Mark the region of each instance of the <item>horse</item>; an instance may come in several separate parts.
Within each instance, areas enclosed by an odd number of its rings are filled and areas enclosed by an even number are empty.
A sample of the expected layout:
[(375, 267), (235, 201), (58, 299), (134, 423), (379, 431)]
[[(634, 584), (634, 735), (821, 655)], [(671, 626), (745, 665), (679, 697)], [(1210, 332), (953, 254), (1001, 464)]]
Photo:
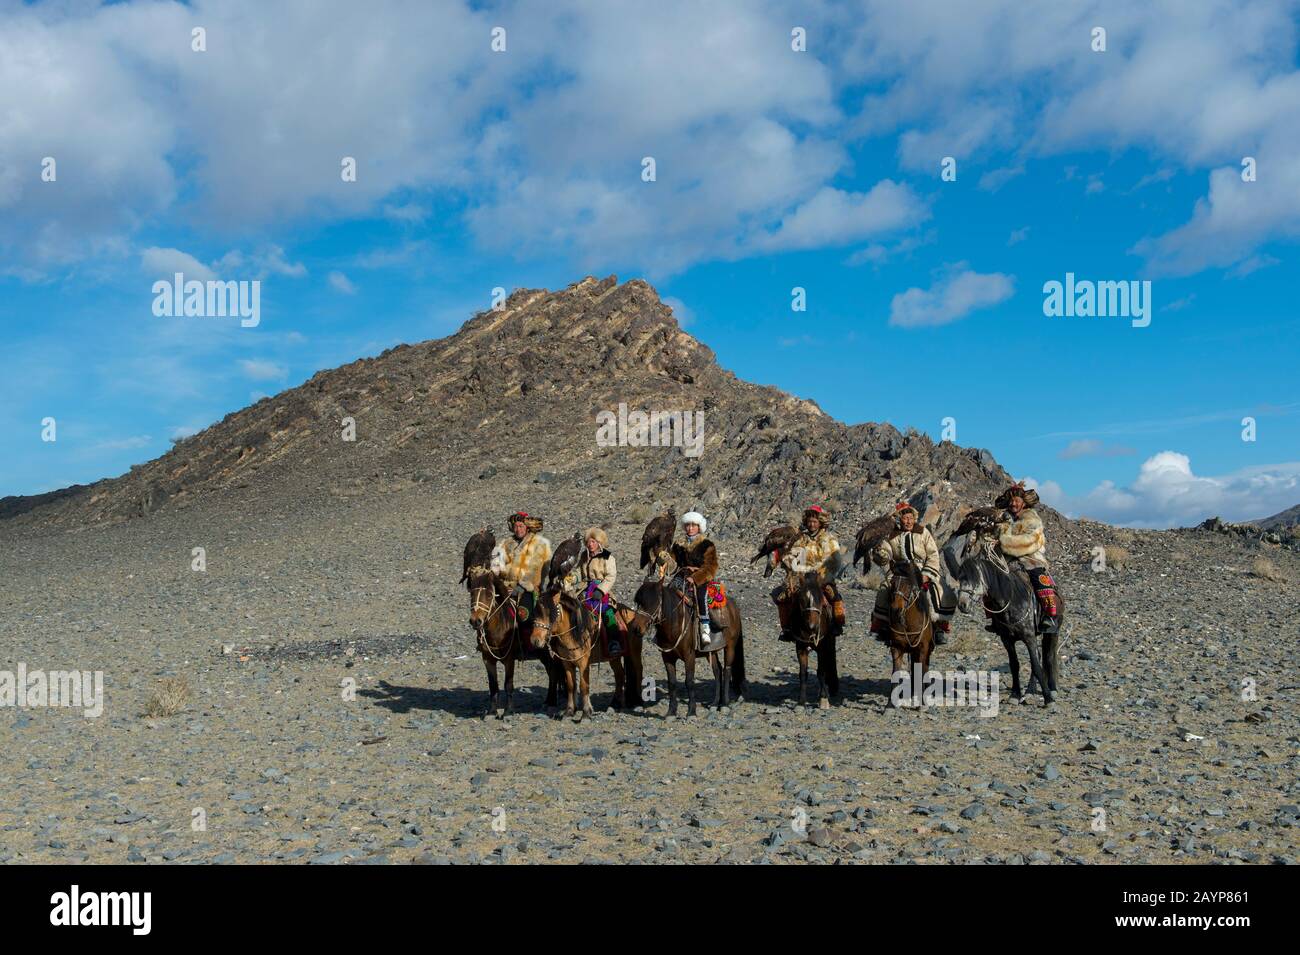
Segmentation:
[(608, 662), (615, 676), (615, 690), (611, 708), (630, 708), (637, 705), (641, 676), (642, 633), (648, 621), (633, 608), (617, 607), (614, 612), (626, 624), (627, 670), (625, 674), (623, 657), (608, 658), (606, 645), (599, 638), (600, 620), (580, 603), (579, 598), (556, 586), (542, 596), (530, 639), (532, 649), (549, 652), (556, 668), (563, 673), (568, 695), (568, 703), (564, 714), (579, 723), (585, 715), (594, 715), (590, 697), (590, 663)]
[[(677, 715), (676, 665), (678, 660), (684, 662), (689, 716), (694, 716), (696, 711), (694, 688), (699, 628), (693, 597), (695, 587), (680, 572), (667, 584), (663, 576), (647, 578), (638, 589), (633, 601), (655, 627), (654, 641), (661, 653), (667, 674), (669, 694), (668, 717)], [(743, 697), (745, 680), (743, 635), (741, 615), (733, 598), (729, 596), (721, 614), (725, 642), (724, 649), (707, 653), (715, 679), (714, 707), (728, 706), (733, 696), (739, 702)]]
[(792, 630), (799, 667), (799, 704), (806, 705), (806, 694), (809, 652), (817, 652), (817, 676), (819, 683), (818, 708), (830, 709), (830, 696), (839, 696), (839, 681), (836, 658), (836, 642), (830, 605), (825, 596), (823, 578), (815, 571), (804, 571), (796, 577), (797, 585), (793, 596), (798, 608), (798, 617)]
[[(478, 646), (488, 675), (489, 703), (486, 715), (495, 715), (503, 719), (513, 712), (513, 683), (516, 660), (526, 658), (517, 619), (518, 608), (509, 588), (498, 576), (483, 566), (466, 567), (465, 578), (471, 601), (470, 626), (476, 632)], [(558, 672), (547, 655), (540, 658), (548, 674), (548, 691), (545, 703), (547, 709), (555, 707), (557, 698)], [(497, 672), (498, 663), (504, 664), (505, 708), (498, 714), (499, 686)]]
[[(891, 653), (893, 677), (895, 681), (906, 679), (911, 691), (910, 698), (901, 700), (899, 706), (910, 707), (922, 705), (922, 686), (934, 646), (934, 634), (929, 605), (921, 573), (912, 562), (899, 562), (892, 569), (888, 595), (889, 615), (889, 634), (888, 647)], [(902, 669), (906, 657), (907, 670)]]
[[(1037, 625), (1037, 598), (1029, 584), (1011, 571), (1002, 557), (994, 555), (986, 541), (976, 535), (973, 545), (968, 542), (958, 573), (959, 590), (958, 605), (961, 612), (970, 613), (977, 597), (991, 614), (994, 626), (1007, 652), (1013, 684), (1011, 693), (1022, 702), (1027, 702), (1021, 688), (1016, 642), (1024, 642), (1030, 659), (1031, 678), (1028, 690), (1031, 695), (1036, 687), (1040, 689), (1046, 706), (1052, 702), (1059, 678), (1059, 633), (1042, 635), (1041, 661), (1039, 646), (1035, 641)], [(1058, 595), (1060, 622), (1064, 619), (1064, 600)]]

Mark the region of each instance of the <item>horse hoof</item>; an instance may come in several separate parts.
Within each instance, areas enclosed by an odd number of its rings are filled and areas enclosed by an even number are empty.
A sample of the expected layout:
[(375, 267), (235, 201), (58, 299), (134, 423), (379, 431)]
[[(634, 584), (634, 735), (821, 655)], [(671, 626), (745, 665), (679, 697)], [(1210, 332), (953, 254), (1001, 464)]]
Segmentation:
[(824, 698), (819, 701), (818, 708), (822, 710), (829, 710), (831, 707), (829, 700)]

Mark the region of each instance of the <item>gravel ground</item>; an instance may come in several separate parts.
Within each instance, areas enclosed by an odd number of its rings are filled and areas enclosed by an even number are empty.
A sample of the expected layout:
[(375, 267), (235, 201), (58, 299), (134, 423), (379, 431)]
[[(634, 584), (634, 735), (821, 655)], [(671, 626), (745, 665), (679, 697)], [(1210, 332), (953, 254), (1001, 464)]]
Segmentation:
[[(669, 721), (663, 701), (626, 715), (608, 710), (613, 678), (604, 666), (595, 671), (597, 717), (578, 724), (543, 714), (544, 674), (537, 662), (522, 665), (512, 719), (483, 719), (487, 681), (467, 625), (468, 599), (456, 583), (467, 522), (431, 519), (432, 503), (416, 488), (370, 500), (204, 505), (119, 525), (66, 532), (0, 529), (0, 668), (103, 670), (106, 700), (98, 719), (67, 708), (0, 708), (1, 862), (876, 862), (1288, 862), (1296, 860), (1299, 811), (1295, 594), (1300, 556), (1207, 532), (1126, 533), (1127, 569), (1093, 574), (1085, 563), (1087, 527), (1061, 546), (1054, 569), (1070, 602), (1059, 699), (1049, 708), (1010, 701), (1004, 650), (974, 619), (959, 618), (953, 642), (934, 657), (937, 668), (1002, 670), (1002, 703), (993, 717), (968, 707), (891, 710), (886, 653), (865, 636), (871, 593), (856, 583), (845, 588), (850, 624), (841, 646), (842, 695), (830, 711), (797, 708), (793, 650), (777, 641), (766, 581), (745, 563), (755, 541), (721, 541), (725, 578), (746, 619), (749, 693), (730, 710)], [(175, 716), (145, 717), (147, 700), (165, 677), (184, 677), (192, 693)], [(612, 544), (630, 565), (641, 528), (615, 524)], [(1287, 579), (1269, 582), (1249, 572), (1263, 552)], [(195, 546), (206, 547), (207, 572), (189, 569)], [(663, 679), (658, 654), (646, 653), (645, 673)], [(711, 699), (712, 677), (701, 665), (699, 694)], [(618, 593), (630, 597), (634, 583), (627, 568)]]

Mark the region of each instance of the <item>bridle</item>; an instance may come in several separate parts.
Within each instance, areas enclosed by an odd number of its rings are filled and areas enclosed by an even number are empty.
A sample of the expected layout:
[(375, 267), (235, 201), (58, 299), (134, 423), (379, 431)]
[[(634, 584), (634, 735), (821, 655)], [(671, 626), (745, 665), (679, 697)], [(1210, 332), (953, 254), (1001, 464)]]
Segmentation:
[[(483, 570), (479, 573), (471, 575), (467, 583), (472, 600), (471, 617), (482, 609), (486, 614), (479, 627), (476, 628), (481, 652), (485, 652), (497, 661), (503, 661), (510, 656), (510, 641), (506, 642), (504, 654), (499, 655), (486, 635), (493, 618), (505, 608), (517, 604), (512, 597), (502, 598), (498, 596), (495, 578), (487, 571)], [(475, 585), (474, 579), (485, 574), (491, 577), (491, 582), (486, 585)], [(491, 592), (491, 601), (484, 603), (479, 594), (485, 590)], [(516, 634), (518, 630), (517, 614), (511, 631)]]
[[(920, 628), (914, 631), (907, 629), (905, 623), (907, 614), (919, 601), (923, 585), (919, 584), (916, 576), (908, 575), (906, 579), (914, 586), (909, 599), (901, 608), (894, 607), (891, 600), (891, 611), (890, 628), (893, 633), (903, 637), (909, 648), (913, 650), (920, 646), (922, 636), (928, 629), (933, 628), (928, 616)], [(896, 582), (905, 575), (899, 573), (892, 573), (890, 586), (891, 598), (896, 594)], [(904, 622), (904, 626), (900, 628), (894, 625), (894, 614), (899, 614), (899, 619)]]
[[(654, 615), (638, 608), (638, 612), (643, 613), (650, 618), (650, 622), (655, 628), (654, 642), (661, 652), (666, 654), (675, 652), (681, 644), (690, 628), (689, 619), (683, 619), (677, 638), (670, 647), (664, 647), (659, 640), (660, 625), (665, 621), (664, 610), (667, 591), (671, 590), (681, 606), (685, 607), (688, 602), (683, 586), (675, 585), (671, 586), (665, 583), (666, 574), (661, 566), (658, 578), (653, 583), (659, 592), (659, 606)], [(674, 574), (673, 580), (683, 579)]]
[[(545, 644), (551, 656), (566, 665), (575, 665), (590, 652), (591, 642), (584, 637), (580, 646), (573, 648), (565, 646), (561, 638), (577, 630), (579, 625), (575, 622), (563, 631), (553, 630), (550, 611), (544, 616), (539, 614), (534, 621), (534, 632), (540, 627), (545, 619), (544, 631), (548, 635)], [(564, 651), (576, 649), (577, 655), (571, 658), (555, 650), (557, 642)], [(551, 611), (557, 612), (560, 606), (556, 605)], [(579, 615), (584, 611), (580, 604), (578, 610)]]
[[(968, 603), (978, 596), (984, 608), (993, 616), (1004, 614), (1014, 601), (1009, 598), (1001, 608), (993, 608), (989, 606), (990, 595), (987, 581), (985, 577), (986, 572), (985, 561), (1011, 577), (1011, 571), (1002, 558), (994, 556), (986, 546), (980, 546), (977, 553), (971, 557), (977, 572), (979, 583), (978, 590), (964, 583), (959, 588), (959, 597), (965, 597)], [(1035, 605), (1032, 595), (1025, 611), (1016, 619), (1010, 622), (1010, 627), (1019, 627), (1033, 612)]]

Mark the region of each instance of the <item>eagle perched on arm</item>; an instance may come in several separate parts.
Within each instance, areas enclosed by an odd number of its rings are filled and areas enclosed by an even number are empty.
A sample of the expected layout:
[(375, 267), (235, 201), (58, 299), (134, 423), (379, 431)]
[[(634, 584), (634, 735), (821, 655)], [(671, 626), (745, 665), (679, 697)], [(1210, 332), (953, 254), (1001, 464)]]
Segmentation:
[(893, 535), (898, 526), (892, 513), (873, 519), (860, 528), (856, 536), (856, 544), (853, 557), (854, 567), (861, 561), (864, 574), (870, 567), (871, 553), (876, 546)]
[(670, 548), (676, 531), (676, 518), (674, 512), (670, 509), (650, 520), (643, 534), (640, 553), (640, 567), (645, 568), (656, 559), (659, 553), (666, 551)]
[(495, 544), (494, 534), (485, 527), (469, 538), (464, 550), (463, 574), (459, 582), (464, 584), (468, 579), (470, 569), (475, 566), (488, 567)]
[(790, 546), (800, 537), (800, 531), (792, 526), (787, 525), (775, 528), (768, 532), (757, 554), (749, 560), (751, 564), (764, 557), (769, 557), (768, 565), (764, 572), (764, 577), (769, 577), (784, 554), (788, 553)]
[(968, 513), (953, 534), (954, 537), (965, 536), (973, 531), (977, 531), (982, 534), (991, 531), (999, 521), (1004, 510), (996, 505), (974, 509)]
[(575, 533), (572, 537), (560, 543), (555, 549), (550, 561), (548, 569), (549, 578), (548, 589), (561, 586), (563, 582), (573, 569), (581, 564), (586, 554), (586, 548), (580, 536)]

